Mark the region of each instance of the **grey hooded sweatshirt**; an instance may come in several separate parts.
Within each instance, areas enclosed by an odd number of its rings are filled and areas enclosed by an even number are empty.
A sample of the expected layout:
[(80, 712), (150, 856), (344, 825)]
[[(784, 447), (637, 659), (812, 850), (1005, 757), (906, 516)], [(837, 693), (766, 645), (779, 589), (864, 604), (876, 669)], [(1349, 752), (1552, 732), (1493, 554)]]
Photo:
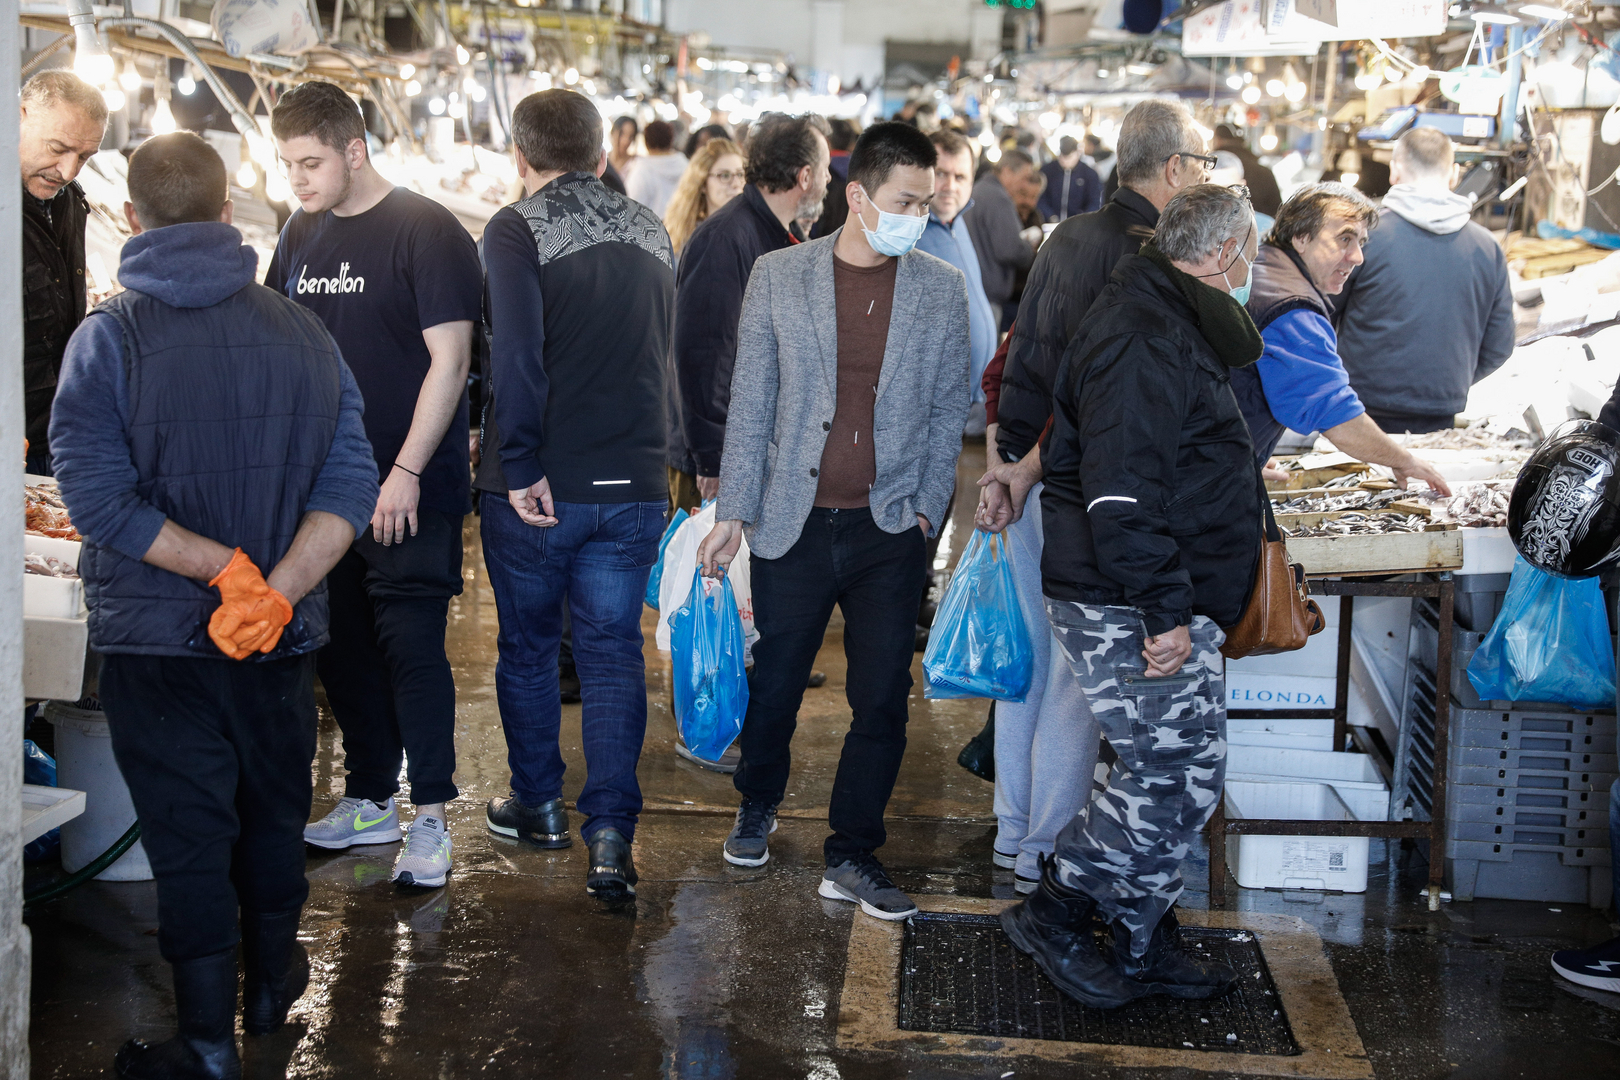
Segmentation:
[(1392, 187), (1384, 200), (1379, 223), (1365, 247), (1365, 263), (1353, 274), (1336, 304), (1338, 348), (1352, 386), (1372, 417), (1387, 430), (1417, 432), (1447, 426), (1465, 406), (1470, 386), (1502, 365), (1515, 347), (1512, 302), (1504, 254), (1488, 231), (1470, 220), (1472, 201), (1432, 185), (1403, 184)]

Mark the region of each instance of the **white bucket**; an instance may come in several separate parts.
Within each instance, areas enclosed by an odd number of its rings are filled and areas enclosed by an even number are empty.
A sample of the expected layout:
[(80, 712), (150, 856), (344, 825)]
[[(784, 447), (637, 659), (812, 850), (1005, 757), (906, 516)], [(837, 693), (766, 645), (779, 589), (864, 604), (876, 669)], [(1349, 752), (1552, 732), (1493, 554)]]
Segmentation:
[[(61, 857), (64, 870), (74, 872), (90, 863), (117, 842), (137, 819), (129, 791), (114, 759), (109, 725), (104, 712), (79, 709), (54, 700), (45, 704), (44, 717), (54, 725), (59, 786), (86, 792), (86, 812), (61, 825)], [(103, 881), (145, 881), (154, 877), (142, 844), (138, 842), (96, 878)]]
[(283, 55), (295, 55), (307, 50), (319, 42), (319, 32), (310, 22), (310, 8), (305, 0), (216, 0), (210, 17), (214, 34), (230, 56), (238, 58), (251, 53), (271, 53)]

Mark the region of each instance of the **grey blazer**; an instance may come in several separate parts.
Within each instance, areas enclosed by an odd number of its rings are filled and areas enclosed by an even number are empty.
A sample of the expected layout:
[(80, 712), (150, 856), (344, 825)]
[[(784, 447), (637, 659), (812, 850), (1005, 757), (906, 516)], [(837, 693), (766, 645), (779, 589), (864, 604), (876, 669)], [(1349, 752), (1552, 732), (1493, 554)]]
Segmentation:
[[(818, 483), (816, 476), (836, 404), (837, 347), (833, 252), (839, 231), (826, 237), (763, 255), (755, 264), (744, 298), (720, 474), (717, 520), (742, 520), (754, 556), (779, 559), (796, 543), (814, 504)], [(951, 500), (969, 402), (970, 319), (964, 275), (933, 255), (915, 250), (899, 258), (889, 333), (875, 400), (873, 437), (876, 475), (869, 502), (878, 527), (895, 535), (915, 526), (918, 513), (937, 528)]]

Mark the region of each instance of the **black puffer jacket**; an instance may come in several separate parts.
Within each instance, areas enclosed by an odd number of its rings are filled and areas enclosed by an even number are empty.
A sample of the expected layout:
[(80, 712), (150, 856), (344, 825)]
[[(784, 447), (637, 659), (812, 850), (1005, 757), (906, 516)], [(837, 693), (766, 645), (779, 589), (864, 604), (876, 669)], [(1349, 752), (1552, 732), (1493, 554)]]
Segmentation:
[(1133, 254), (1151, 237), (1160, 215), (1151, 202), (1131, 189), (1121, 188), (1101, 210), (1072, 217), (1060, 224), (1043, 244), (1030, 271), (1012, 331), (998, 406), (998, 447), (1006, 460), (1021, 458), (1034, 447), (1052, 412), (1051, 398), (1058, 368), (1068, 346), (1079, 334), (1083, 320), (1123, 255)]
[(87, 313), (85, 235), (89, 204), (77, 183), (69, 183), (50, 200), (42, 201), (23, 190), (23, 260), (25, 343), (23, 372), (26, 429), (31, 455), (46, 452), (51, 407), (67, 342)]
[(1165, 271), (1142, 255), (1124, 257), (1089, 314), (1086, 331), (1064, 354), (1054, 399), (1054, 427), (1045, 457), (1043, 591), (1054, 599), (1140, 607), (1147, 633), (1156, 636), (1203, 614), (1225, 628), (1239, 621), (1252, 589), (1261, 536), (1260, 488), (1247, 429), (1229, 384), (1229, 370), (1203, 337), (1191, 305)]

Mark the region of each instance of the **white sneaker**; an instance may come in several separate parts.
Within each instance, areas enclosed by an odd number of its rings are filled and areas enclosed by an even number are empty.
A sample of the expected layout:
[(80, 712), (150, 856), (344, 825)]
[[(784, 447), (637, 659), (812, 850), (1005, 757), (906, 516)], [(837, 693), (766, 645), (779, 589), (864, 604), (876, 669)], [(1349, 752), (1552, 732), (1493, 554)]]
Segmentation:
[(390, 798), (381, 807), (369, 800), (344, 797), (333, 810), (320, 820), (307, 824), (303, 834), (306, 843), (325, 849), (338, 850), (357, 845), (393, 843), (402, 838), (395, 799)]
[(452, 867), (451, 855), (452, 843), (443, 821), (432, 817), (419, 817), (407, 830), (406, 841), (396, 860), (391, 878), (395, 883), (425, 887), (443, 886)]

